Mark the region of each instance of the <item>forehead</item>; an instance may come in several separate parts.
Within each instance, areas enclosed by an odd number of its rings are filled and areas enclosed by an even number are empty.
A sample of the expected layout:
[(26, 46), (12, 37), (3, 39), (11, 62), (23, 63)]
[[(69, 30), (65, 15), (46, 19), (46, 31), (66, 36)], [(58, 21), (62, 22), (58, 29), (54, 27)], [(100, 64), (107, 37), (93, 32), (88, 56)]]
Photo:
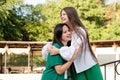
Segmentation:
[(69, 29), (70, 28), (66, 25), (64, 25), (63, 28), (63, 30)]
[(66, 13), (63, 9), (61, 12), (62, 13)]

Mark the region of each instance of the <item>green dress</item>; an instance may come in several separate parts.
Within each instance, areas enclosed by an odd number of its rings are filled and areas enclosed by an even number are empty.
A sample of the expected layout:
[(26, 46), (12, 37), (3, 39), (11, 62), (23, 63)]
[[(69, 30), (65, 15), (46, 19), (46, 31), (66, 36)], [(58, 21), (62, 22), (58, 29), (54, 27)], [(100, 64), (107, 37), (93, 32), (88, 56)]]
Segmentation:
[[(62, 58), (59, 54), (55, 55), (50, 55), (50, 54), (49, 52), (46, 64), (46, 68), (43, 73), (41, 80), (65, 80), (64, 77), (64, 73), (60, 75), (58, 74), (57, 73), (54, 67), (57, 65), (63, 65), (66, 61), (62, 59)], [(57, 44), (52, 45), (58, 48), (62, 48), (61, 47), (60, 45), (56, 43)]]
[(77, 74), (74, 80), (103, 80), (102, 74), (100, 68), (100, 67), (97, 63), (96, 65), (85, 71)]

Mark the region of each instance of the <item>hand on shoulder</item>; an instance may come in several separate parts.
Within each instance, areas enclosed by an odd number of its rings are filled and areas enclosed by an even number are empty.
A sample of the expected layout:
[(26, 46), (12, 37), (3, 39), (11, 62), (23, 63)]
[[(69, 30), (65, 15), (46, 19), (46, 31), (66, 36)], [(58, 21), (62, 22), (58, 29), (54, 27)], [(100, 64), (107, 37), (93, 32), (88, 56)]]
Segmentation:
[(52, 56), (53, 55), (59, 54), (59, 49), (54, 46), (50, 46), (49, 48), (48, 46), (48, 50)]

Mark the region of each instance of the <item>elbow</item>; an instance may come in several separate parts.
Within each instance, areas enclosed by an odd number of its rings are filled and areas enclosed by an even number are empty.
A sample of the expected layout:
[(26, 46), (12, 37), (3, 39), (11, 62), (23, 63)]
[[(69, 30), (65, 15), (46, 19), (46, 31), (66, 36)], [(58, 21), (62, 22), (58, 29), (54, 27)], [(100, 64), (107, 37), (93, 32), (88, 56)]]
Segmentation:
[(56, 73), (60, 75), (64, 73), (60, 70), (55, 71), (58, 72)]
[(56, 67), (55, 65), (55, 69), (56, 73), (60, 75), (64, 73), (64, 70), (61, 65), (57, 65)]

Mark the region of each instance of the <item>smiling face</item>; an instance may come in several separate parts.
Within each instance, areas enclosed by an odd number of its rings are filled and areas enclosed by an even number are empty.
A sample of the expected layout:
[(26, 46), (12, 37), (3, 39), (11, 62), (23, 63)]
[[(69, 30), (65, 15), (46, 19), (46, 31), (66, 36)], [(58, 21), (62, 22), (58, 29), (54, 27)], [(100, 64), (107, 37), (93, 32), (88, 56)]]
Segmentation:
[(61, 41), (62, 39), (62, 43), (65, 45), (67, 45), (67, 43), (70, 39), (71, 41), (71, 33), (68, 27), (69, 26), (64, 25), (63, 27)]
[(63, 9), (61, 12), (61, 17), (60, 15), (62, 23), (66, 23), (66, 25), (69, 21), (68, 17), (65, 11)]
[(57, 43), (61, 45), (62, 46), (68, 45), (67, 44), (67, 43), (70, 39), (71, 41), (71, 33), (68, 25), (63, 23), (59, 23), (59, 25), (58, 23), (54, 29), (53, 43), (51, 44)]

